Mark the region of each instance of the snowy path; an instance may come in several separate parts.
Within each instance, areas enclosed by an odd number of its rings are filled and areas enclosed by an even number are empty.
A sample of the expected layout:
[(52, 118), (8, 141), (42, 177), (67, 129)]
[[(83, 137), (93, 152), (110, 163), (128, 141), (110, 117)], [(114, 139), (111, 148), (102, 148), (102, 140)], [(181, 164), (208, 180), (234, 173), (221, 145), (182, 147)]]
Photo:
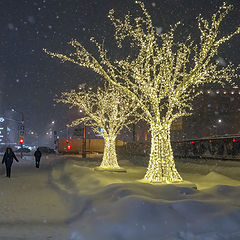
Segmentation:
[(43, 157), (40, 169), (35, 168), (34, 166), (32, 157), (26, 157), (18, 163), (14, 162), (11, 179), (5, 178), (5, 167), (3, 164), (0, 169), (0, 239), (3, 240), (7, 239), (11, 240), (20, 239), (68, 239), (69, 234), (64, 221), (71, 215), (70, 208), (67, 203), (58, 193), (51, 184), (50, 177), (52, 166), (54, 163), (53, 159), (47, 159)]

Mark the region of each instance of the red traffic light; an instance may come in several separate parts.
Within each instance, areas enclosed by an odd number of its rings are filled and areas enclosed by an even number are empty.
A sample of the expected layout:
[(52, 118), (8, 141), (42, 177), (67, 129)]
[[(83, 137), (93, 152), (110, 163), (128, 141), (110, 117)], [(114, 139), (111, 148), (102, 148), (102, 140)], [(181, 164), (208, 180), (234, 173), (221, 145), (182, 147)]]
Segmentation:
[(69, 141), (70, 140), (66, 139), (66, 143), (69, 143)]
[(24, 143), (24, 139), (22, 137), (20, 140), (20, 143)]
[(71, 145), (67, 145), (67, 149), (70, 150), (71, 149)]

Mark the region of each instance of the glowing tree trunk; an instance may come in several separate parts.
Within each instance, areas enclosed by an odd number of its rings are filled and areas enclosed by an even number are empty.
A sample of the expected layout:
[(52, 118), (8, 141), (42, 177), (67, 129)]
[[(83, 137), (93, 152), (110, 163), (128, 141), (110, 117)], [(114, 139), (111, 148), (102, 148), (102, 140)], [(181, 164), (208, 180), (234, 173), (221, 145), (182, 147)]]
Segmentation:
[(119, 166), (117, 160), (116, 148), (115, 144), (116, 136), (111, 136), (107, 135), (109, 136), (104, 136), (104, 152), (102, 162), (100, 166), (100, 168), (114, 169), (119, 168)]
[(148, 181), (153, 182), (165, 183), (178, 182), (183, 181), (177, 170), (175, 166), (173, 154), (170, 139), (170, 124), (163, 126), (163, 127), (158, 124), (152, 124), (151, 129), (151, 150), (150, 159), (148, 167), (146, 174), (144, 178)]

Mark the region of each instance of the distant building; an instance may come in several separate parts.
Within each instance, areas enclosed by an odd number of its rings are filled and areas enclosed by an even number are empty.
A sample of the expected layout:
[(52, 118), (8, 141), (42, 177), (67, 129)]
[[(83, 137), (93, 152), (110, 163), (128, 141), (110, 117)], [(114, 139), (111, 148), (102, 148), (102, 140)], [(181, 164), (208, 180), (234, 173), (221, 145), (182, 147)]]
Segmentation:
[(185, 118), (183, 122), (183, 126), (182, 137), (189, 139), (194, 138), (199, 138), (213, 136), (221, 136), (235, 134), (240, 134), (240, 126), (239, 122), (240, 116), (240, 90), (236, 89), (230, 89), (226, 90), (224, 89), (220, 90), (204, 89), (202, 95), (195, 99), (193, 105), (193, 114), (190, 116)]
[(9, 111), (1, 112), (0, 115), (0, 144), (2, 147), (11, 146), (16, 146), (18, 145), (19, 135), (19, 130), (21, 122), (19, 120), (16, 116), (15, 112), (8, 110)]
[(0, 115), (0, 145), (4, 144), (5, 142), (6, 134), (5, 130), (6, 132), (5, 121), (4, 117), (1, 113)]

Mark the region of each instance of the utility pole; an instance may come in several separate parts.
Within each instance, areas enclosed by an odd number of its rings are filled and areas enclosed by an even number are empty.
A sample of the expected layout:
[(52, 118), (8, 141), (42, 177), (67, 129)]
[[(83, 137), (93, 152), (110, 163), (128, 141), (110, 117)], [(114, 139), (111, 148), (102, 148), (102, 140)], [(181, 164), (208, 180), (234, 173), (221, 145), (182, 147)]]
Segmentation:
[(20, 122), (21, 123), (19, 127), (19, 138), (24, 138), (25, 133), (24, 120), (24, 113), (20, 111), (18, 111), (14, 109), (10, 110), (13, 112), (20, 113), (21, 115), (21, 121), (14, 120), (17, 122)]
[(84, 124), (83, 134), (83, 138), (82, 153), (82, 158), (86, 158), (86, 127)]

